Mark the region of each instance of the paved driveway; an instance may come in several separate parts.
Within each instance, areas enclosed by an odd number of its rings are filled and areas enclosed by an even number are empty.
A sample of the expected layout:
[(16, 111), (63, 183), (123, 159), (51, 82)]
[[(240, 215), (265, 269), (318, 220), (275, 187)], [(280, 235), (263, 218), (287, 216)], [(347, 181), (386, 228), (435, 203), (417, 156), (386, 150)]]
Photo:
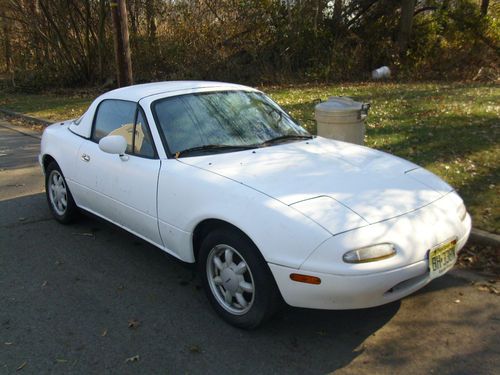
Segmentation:
[(0, 120), (0, 374), (91, 373), (144, 374), (185, 373), (318, 374), (336, 371), (341, 374), (378, 373), (495, 374), (500, 368), (500, 301), (498, 296), (480, 290), (468, 280), (448, 275), (436, 280), (420, 292), (400, 302), (365, 310), (332, 312), (290, 308), (259, 330), (248, 332), (236, 329), (222, 322), (211, 309), (197, 279), (190, 269), (154, 247), (120, 229), (93, 218), (85, 217), (78, 223), (70, 226), (60, 225), (50, 218), (43, 191), (43, 179), (36, 161), (39, 139), (8, 129)]

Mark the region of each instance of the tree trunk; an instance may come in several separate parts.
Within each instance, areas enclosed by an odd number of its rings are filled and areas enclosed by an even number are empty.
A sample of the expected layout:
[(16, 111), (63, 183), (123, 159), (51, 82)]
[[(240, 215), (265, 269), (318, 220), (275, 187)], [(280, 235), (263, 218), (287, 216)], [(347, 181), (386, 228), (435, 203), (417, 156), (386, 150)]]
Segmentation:
[(292, 7), (291, 2), (290, 0), (286, 0), (287, 13), (288, 19), (288, 25), (291, 30), (292, 28)]
[(92, 67), (94, 59), (93, 58), (95, 50), (91, 44), (91, 7), (90, 0), (86, 0), (84, 3), (85, 9), (85, 45), (87, 60), (87, 74), (88, 80), (93, 81), (95, 78)]
[(13, 84), (14, 84), (13, 76), (12, 71), (12, 55), (11, 42), (10, 23), (10, 19), (6, 18), (5, 10), (2, 8), (0, 11), (0, 19), (2, 23), (2, 28), (4, 43), (4, 49), (5, 69), (6, 73), (10, 74)]
[(489, 0), (482, 0), (481, 3), (481, 12), (482, 16), (486, 16), (488, 11), (489, 4)]
[(154, 43), (156, 39), (156, 29), (157, 31), (155, 12), (155, 7), (154, 0), (147, 0), (146, 3), (146, 13), (147, 25), (148, 37), (150, 41), (150, 43)]
[(341, 0), (335, 0), (334, 2), (333, 17), (334, 23), (337, 28), (341, 23), (342, 21), (343, 1)]
[(318, 25), (318, 21), (320, 10), (320, 0), (316, 0), (315, 2), (314, 13), (313, 25), (313, 29), (315, 36), (317, 35)]
[[(42, 50), (40, 43), (40, 39), (37, 27), (33, 27), (33, 36), (32, 38), (33, 48), (32, 48), (34, 56), (36, 66), (40, 66), (42, 64), (43, 58), (40, 54)], [(32, 21), (35, 25), (40, 22), (39, 8), (38, 4), (38, 0), (34, 0), (29, 3), (29, 9), (32, 15)]]
[(413, 23), (413, 19), (415, 4), (416, 0), (402, 0), (401, 14), (400, 23), (400, 29), (398, 39), (398, 46), (400, 55), (402, 56), (406, 53), (411, 36), (411, 32)]
[(104, 79), (104, 59), (106, 44), (105, 26), (106, 18), (106, 0), (99, 0), (98, 21), (98, 60), (99, 80), (101, 83)]
[(130, 22), (130, 30), (133, 38), (137, 35), (138, 27), (138, 10), (137, 1), (132, 0), (127, 2), (127, 11), (129, 16)]
[(128, 27), (127, 12), (125, 0), (110, 0), (111, 13), (112, 17), (114, 32), (115, 54), (117, 74), (118, 87), (133, 85), (132, 68), (131, 57), (129, 45), (129, 38)]

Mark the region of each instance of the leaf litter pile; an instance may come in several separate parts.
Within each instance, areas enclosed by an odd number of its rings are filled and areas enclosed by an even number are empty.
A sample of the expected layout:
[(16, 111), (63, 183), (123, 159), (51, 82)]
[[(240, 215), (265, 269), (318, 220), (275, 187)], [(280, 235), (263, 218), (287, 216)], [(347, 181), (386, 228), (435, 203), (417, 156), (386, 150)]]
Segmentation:
[(469, 269), (483, 273), (496, 279), (500, 279), (500, 248), (495, 246), (475, 245), (469, 244), (460, 251), (456, 267), (462, 269)]

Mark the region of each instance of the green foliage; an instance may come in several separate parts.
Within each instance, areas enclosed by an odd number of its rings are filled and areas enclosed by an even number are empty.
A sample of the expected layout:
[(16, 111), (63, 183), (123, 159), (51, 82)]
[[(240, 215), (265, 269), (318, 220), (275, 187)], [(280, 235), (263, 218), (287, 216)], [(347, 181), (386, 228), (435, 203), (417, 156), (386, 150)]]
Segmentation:
[(480, 14), (477, 3), (466, 0), (460, 0), (453, 2), (448, 8), (438, 7), (434, 12), (423, 12), (415, 17), (414, 36), (411, 48), (408, 52), (404, 64), (401, 68), (402, 74), (408, 77), (442, 79), (473, 78), (481, 67), (486, 67), (494, 72), (493, 81), (498, 75), (498, 59), (500, 51), (500, 36), (497, 23), (498, 9), (494, 7), (491, 8), (491, 15), (486, 17)]

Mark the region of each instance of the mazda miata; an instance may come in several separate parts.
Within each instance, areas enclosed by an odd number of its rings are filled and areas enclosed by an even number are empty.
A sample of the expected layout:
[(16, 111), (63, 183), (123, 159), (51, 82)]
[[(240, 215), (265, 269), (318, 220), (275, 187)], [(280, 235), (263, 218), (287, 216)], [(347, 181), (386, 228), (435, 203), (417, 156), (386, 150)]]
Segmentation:
[(147, 241), (182, 261), (196, 264), (209, 300), (219, 315), (232, 325), (253, 329), (273, 315), (283, 301), (292, 306), (321, 309), (354, 309), (376, 306), (400, 299), (414, 292), (452, 268), (469, 235), (471, 220), (461, 199), (454, 189), (430, 172), (398, 157), (366, 147), (311, 135), (266, 95), (258, 90), (235, 84), (195, 81), (178, 81), (136, 85), (111, 91), (97, 98), (80, 118), (50, 125), (43, 133), (39, 160), (45, 175), (47, 201), (53, 215), (60, 223), (70, 223), (81, 209), (103, 218)]

